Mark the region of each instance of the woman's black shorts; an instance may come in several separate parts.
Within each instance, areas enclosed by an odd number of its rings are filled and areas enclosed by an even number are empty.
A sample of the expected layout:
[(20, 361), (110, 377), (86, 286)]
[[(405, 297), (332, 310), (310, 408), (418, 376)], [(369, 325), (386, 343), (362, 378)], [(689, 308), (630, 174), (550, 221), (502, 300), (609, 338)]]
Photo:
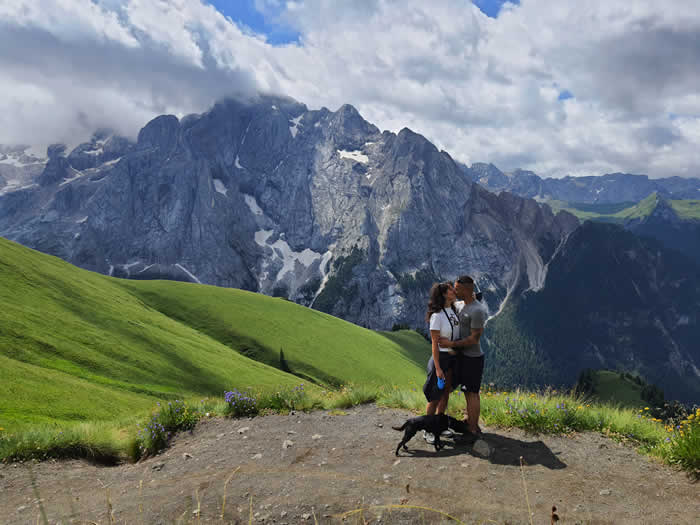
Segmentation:
[(461, 384), (463, 392), (479, 393), (483, 374), (484, 364), (484, 355), (477, 357), (458, 356), (456, 367), (456, 374), (453, 375), (453, 385)]
[[(423, 388), (424, 394), (428, 402), (436, 401), (441, 398), (445, 391), (444, 388), (439, 390), (437, 383), (437, 376), (432, 355), (428, 362), (427, 369), (427, 378)], [(452, 370), (454, 375), (457, 357), (446, 352), (440, 352), (440, 366), (443, 372), (447, 375), (450, 370)]]

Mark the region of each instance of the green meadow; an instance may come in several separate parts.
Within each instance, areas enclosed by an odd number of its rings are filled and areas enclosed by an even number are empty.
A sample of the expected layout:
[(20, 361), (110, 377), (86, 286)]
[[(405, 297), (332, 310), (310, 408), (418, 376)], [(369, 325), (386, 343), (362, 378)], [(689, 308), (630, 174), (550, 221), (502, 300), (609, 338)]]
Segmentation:
[(396, 385), (420, 379), (425, 365), (419, 363), (420, 345), (427, 357), (430, 348), (417, 333), (410, 332), (400, 338), (414, 351), (406, 351), (399, 341), (285, 300), (238, 290), (166, 281), (125, 281), (82, 270), (62, 261), (0, 238), (0, 361), (4, 375), (0, 387), (0, 427), (9, 432), (34, 423), (64, 423), (92, 421), (112, 421), (148, 413), (158, 400), (219, 396), (229, 389), (273, 389), (295, 385), (304, 380), (325, 388), (356, 381), (379, 385), (389, 376)]
[[(649, 215), (656, 206), (658, 197), (656, 191), (644, 199), (636, 203), (632, 202), (607, 204), (591, 204), (577, 203), (555, 200), (545, 201), (555, 213), (561, 210), (570, 212), (581, 220), (595, 220), (622, 224), (630, 220), (643, 218)], [(681, 219), (690, 220), (700, 220), (700, 200), (669, 200), (671, 206)]]

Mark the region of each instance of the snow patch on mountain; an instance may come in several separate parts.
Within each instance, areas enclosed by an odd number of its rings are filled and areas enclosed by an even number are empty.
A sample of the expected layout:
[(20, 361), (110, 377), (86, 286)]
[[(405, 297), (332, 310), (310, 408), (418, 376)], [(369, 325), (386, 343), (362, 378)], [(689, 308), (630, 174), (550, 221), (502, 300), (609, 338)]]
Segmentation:
[(200, 280), (193, 274), (182, 265), (176, 262), (175, 266), (181, 270), (191, 278), (195, 282), (199, 284), (202, 284)]
[(359, 150), (350, 151), (344, 150), (337, 150), (341, 158), (345, 158), (353, 160), (357, 162), (365, 164), (369, 162), (368, 156), (364, 154)]
[(244, 194), (244, 198), (245, 202), (249, 208), (252, 213), (257, 216), (264, 216), (264, 212), (258, 204), (256, 199), (252, 195)]
[(303, 115), (301, 115), (293, 119), (289, 119), (292, 124), (289, 128), (293, 138), (295, 138), (298, 132), (298, 127), (300, 124), (300, 120), (302, 119)]
[(217, 192), (222, 194), (227, 197), (227, 191), (228, 191), (223, 183), (220, 179), (214, 178), (213, 181), (215, 189)]
[(69, 169), (72, 175), (72, 177), (66, 178), (60, 183), (60, 186), (63, 186), (83, 177), (85, 174), (82, 172), (71, 167), (69, 167)]

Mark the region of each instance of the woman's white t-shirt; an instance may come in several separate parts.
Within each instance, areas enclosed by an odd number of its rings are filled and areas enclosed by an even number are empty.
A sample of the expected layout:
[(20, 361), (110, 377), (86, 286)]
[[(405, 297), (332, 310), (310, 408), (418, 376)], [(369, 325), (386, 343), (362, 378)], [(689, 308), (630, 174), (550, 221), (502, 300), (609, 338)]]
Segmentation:
[[(460, 325), (458, 316), (449, 306), (442, 311), (431, 314), (430, 319), (430, 330), (440, 330), (440, 337), (444, 337), (454, 341), (460, 339)], [(439, 346), (439, 352), (447, 352), (452, 349)]]

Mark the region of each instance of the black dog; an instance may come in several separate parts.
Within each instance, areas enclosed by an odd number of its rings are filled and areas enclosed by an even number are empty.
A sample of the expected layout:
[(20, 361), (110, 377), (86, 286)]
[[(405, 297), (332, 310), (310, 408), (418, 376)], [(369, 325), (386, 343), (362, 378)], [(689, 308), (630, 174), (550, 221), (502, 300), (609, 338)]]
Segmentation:
[(408, 419), (402, 426), (398, 427), (392, 426), (393, 430), (404, 431), (404, 435), (397, 447), (396, 452), (397, 457), (402, 446), (407, 451), (406, 443), (420, 430), (424, 430), (433, 434), (435, 438), (434, 445), (436, 452), (440, 450), (443, 446), (440, 439), (440, 434), (448, 428), (448, 416), (444, 414), (439, 415), (427, 415)]
[(448, 416), (448, 427), (452, 430), (461, 434), (465, 434), (469, 435), (468, 427), (465, 421), (458, 420), (452, 417), (453, 416)]

